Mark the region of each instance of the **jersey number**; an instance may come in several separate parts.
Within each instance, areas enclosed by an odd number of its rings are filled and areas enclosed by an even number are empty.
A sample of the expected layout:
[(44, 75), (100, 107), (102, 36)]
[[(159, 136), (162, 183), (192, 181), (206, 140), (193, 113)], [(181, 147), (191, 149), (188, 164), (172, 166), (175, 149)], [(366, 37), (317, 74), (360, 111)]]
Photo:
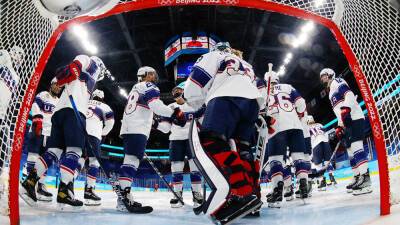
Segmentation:
[(272, 101), (272, 104), (268, 108), (271, 114), (275, 114), (280, 112), (279, 111), (280, 109), (286, 111), (286, 112), (290, 112), (294, 110), (294, 108), (293, 104), (290, 99), (291, 99), (289, 94), (283, 92), (279, 92), (277, 95), (273, 95), (270, 97), (270, 101)]
[(129, 115), (130, 114), (134, 112), (135, 112), (135, 111), (137, 107), (137, 102), (139, 98), (140, 95), (139, 94), (137, 91), (133, 91), (129, 97), (128, 100), (128, 102), (125, 108), (125, 114)]

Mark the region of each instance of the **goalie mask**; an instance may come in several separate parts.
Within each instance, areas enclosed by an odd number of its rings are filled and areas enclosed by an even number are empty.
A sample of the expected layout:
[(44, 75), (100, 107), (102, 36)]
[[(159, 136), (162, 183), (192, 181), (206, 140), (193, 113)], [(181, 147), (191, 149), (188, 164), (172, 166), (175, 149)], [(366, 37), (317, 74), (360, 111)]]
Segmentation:
[(138, 78), (138, 82), (142, 82), (148, 75), (153, 76), (149, 81), (148, 79), (148, 81), (156, 83), (158, 80), (158, 75), (155, 69), (151, 67), (147, 66), (143, 66), (145, 67), (140, 67), (137, 73)]
[(335, 77), (335, 73), (332, 69), (328, 68), (323, 68), (325, 69), (321, 70), (320, 74), (320, 78), (321, 82), (326, 89), (329, 85), (331, 80)]
[(20, 67), (22, 64), (24, 60), (25, 53), (23, 49), (20, 47), (16, 45), (13, 47), (12, 47), (9, 53), (11, 58), (13, 62), (16, 67)]

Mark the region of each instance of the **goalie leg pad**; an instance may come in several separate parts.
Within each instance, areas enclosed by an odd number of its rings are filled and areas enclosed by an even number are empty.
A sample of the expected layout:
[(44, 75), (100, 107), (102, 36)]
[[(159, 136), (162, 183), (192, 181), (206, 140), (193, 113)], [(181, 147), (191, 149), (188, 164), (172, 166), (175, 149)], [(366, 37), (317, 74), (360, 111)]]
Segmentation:
[(247, 177), (249, 178), (248, 182), (253, 186), (253, 192), (259, 197), (261, 197), (261, 192), (259, 179), (260, 163), (256, 162), (254, 159), (253, 154), (251, 154), (251, 150), (250, 143), (246, 141), (236, 139), (235, 141), (237, 149), (238, 154), (239, 153), (241, 160), (242, 158), (244, 168), (247, 173)]
[(217, 135), (207, 132), (208, 133), (203, 133), (200, 137), (201, 142), (205, 150), (215, 163), (222, 172), (224, 176), (227, 180), (231, 188), (231, 194), (240, 196), (244, 196), (248, 195), (252, 193), (252, 187), (248, 181), (249, 179), (245, 171), (244, 165), (244, 161), (240, 159), (238, 152), (231, 151), (229, 143), (222, 138)]

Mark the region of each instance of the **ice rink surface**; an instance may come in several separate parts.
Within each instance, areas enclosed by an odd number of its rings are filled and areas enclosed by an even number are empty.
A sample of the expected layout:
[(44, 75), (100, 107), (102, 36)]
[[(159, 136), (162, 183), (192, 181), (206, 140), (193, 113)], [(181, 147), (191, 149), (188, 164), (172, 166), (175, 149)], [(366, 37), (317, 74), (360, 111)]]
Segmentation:
[[(175, 209), (170, 208), (169, 201), (172, 196), (171, 193), (164, 191), (153, 192), (147, 191), (140, 191), (134, 193), (136, 200), (144, 204), (154, 206), (154, 212), (144, 215), (139, 215), (122, 213), (115, 210), (116, 201), (116, 197), (114, 193), (110, 191), (96, 191), (102, 198), (102, 206), (96, 207), (84, 207), (80, 210), (75, 212), (70, 212), (58, 211), (56, 203), (40, 204), (39, 208), (31, 208), (20, 199), (21, 225), (117, 225), (147, 224), (158, 225), (172, 224), (176, 225), (191, 224), (211, 224), (210, 220), (204, 216), (197, 216), (192, 212), (191, 203), (191, 192), (184, 192), (184, 199), (188, 206), (183, 208)], [(252, 224), (259, 225), (264, 224), (273, 225), (283, 224), (287, 225), (298, 224), (333, 224), (348, 225), (371, 224), (399, 224), (400, 218), (400, 206), (393, 207), (393, 214), (387, 217), (379, 217), (379, 193), (377, 176), (373, 176), (374, 193), (361, 196), (354, 196), (345, 192), (345, 186), (349, 181), (342, 181), (335, 187), (329, 187), (326, 192), (321, 192), (314, 190), (312, 198), (307, 199), (305, 206), (301, 200), (295, 200), (291, 202), (286, 202), (281, 209), (269, 209), (265, 203), (262, 207), (262, 215), (260, 218), (242, 219), (234, 224)], [(77, 198), (83, 199), (83, 190), (77, 190)], [(267, 190), (263, 188), (263, 201), (265, 202), (265, 195)], [(0, 221), (1, 225), (5, 224), (4, 216)], [(49, 188), (55, 193), (55, 188)]]

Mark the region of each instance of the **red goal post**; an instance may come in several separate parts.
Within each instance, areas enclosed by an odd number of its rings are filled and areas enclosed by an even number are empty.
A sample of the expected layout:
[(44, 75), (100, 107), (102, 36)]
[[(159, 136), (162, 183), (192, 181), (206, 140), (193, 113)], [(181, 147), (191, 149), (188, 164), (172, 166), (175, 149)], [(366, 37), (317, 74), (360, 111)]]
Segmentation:
[[(380, 193), (381, 215), (385, 215), (390, 213), (391, 198), (390, 181), (397, 178), (390, 178), (388, 161), (393, 154), (397, 163), (399, 151), (397, 144), (400, 131), (396, 109), (389, 105), (384, 103), (378, 108), (377, 103), (388, 90), (381, 91), (381, 88), (399, 74), (400, 62), (398, 58), (400, 51), (400, 45), (396, 37), (400, 37), (400, 20), (399, 13), (386, 1), (324, 0), (320, 6), (316, 6), (315, 0), (277, 0), (273, 1), (263, 0), (121, 0), (117, 6), (107, 13), (97, 16), (86, 16), (69, 20), (59, 25), (54, 30), (54, 23), (45, 18), (41, 18), (31, 2), (7, 0), (3, 7), (4, 13), (0, 19), (0, 49), (9, 49), (15, 44), (21, 45), (29, 55), (26, 64), (17, 71), (20, 75), (22, 81), (17, 92), (18, 97), (13, 104), (14, 108), (10, 120), (2, 123), (11, 128), (10, 136), (12, 149), (3, 161), (9, 161), (9, 210), (11, 225), (19, 224), (19, 212), (18, 195), (20, 160), (26, 124), (28, 116), (42, 72), (61, 34), (72, 24), (83, 23), (125, 12), (158, 7), (197, 5), (209, 5), (232, 6), (254, 8), (276, 12), (316, 22), (330, 29), (341, 47), (352, 69), (366, 106), (373, 133), (378, 158), (380, 185)], [(14, 26), (25, 25), (32, 28), (24, 32), (34, 32), (29, 36), (23, 36)], [(379, 37), (375, 31), (381, 32), (381, 44), (375, 39)], [(28, 17), (32, 21), (21, 21)], [(36, 19), (39, 25), (34, 25)], [(65, 21), (61, 17), (58, 21)], [(34, 27), (25, 23), (32, 23)], [(23, 17), (19, 21), (17, 17)]]

